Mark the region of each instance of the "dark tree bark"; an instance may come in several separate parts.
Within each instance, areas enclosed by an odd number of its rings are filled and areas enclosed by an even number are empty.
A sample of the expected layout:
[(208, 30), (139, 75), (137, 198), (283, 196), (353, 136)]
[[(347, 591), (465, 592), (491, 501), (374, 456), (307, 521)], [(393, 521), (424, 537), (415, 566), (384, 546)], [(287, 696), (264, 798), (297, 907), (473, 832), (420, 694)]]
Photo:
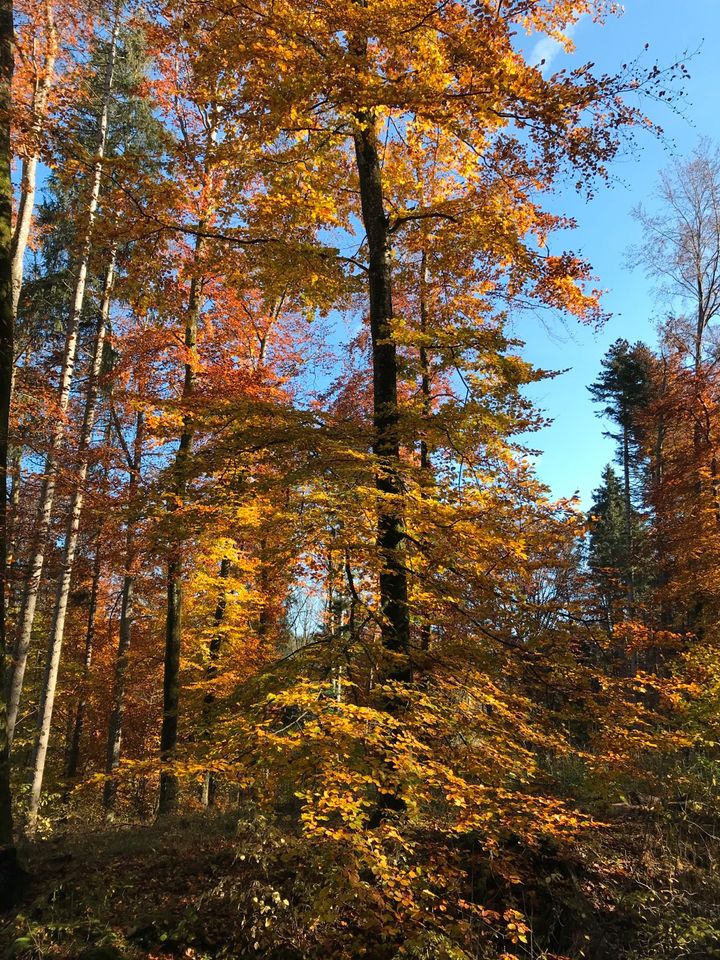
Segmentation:
[[(363, 110), (356, 113), (355, 152), (360, 188), (362, 215), (369, 249), (368, 268), (370, 328), (372, 341), (374, 450), (378, 462), (376, 484), (380, 497), (377, 540), (382, 566), (379, 579), (383, 646), (392, 653), (408, 657), (410, 645), (410, 627), (407, 575), (404, 562), (405, 538), (402, 504), (403, 489), (399, 473), (400, 459), (399, 413), (397, 395), (398, 368), (396, 347), (392, 335), (393, 310), (391, 281), (389, 221), (384, 207), (382, 176), (377, 130), (377, 120), (371, 111)], [(410, 679), (411, 669), (408, 663), (390, 671), (395, 679)]]
[[(208, 663), (206, 675), (209, 688), (204, 698), (203, 711), (203, 733), (206, 741), (210, 741), (212, 721), (212, 710), (215, 698), (211, 685), (218, 672), (217, 664), (222, 644), (222, 635), (220, 627), (224, 619), (227, 600), (226, 589), (224, 585), (219, 596), (214, 615), (214, 624), (216, 631), (211, 640), (208, 649)], [(201, 801), (204, 807), (213, 806), (217, 790), (216, 778), (212, 772), (207, 772), (203, 782)], [(219, 574), (221, 580), (226, 580), (229, 575), (230, 567), (230, 561), (227, 557), (222, 559)]]
[(627, 564), (626, 576), (627, 580), (627, 592), (628, 614), (631, 619), (634, 615), (635, 595), (635, 550), (633, 524), (634, 514), (631, 489), (631, 464), (629, 426), (626, 422), (623, 428), (622, 443), (623, 475), (623, 491), (625, 510), (625, 532)]
[[(113, 702), (109, 721), (106, 754), (106, 773), (109, 777), (104, 784), (103, 803), (108, 818), (112, 815), (116, 803), (117, 783), (113, 776), (120, 763), (125, 702), (126, 677), (133, 631), (136, 552), (136, 519), (132, 514), (127, 521), (125, 552), (125, 561), (121, 601), (118, 648), (115, 660)], [(144, 437), (144, 414), (142, 410), (137, 413), (134, 444), (132, 456), (128, 455), (130, 510), (134, 512), (141, 472)]]
[[(6, 624), (7, 557), (8, 553), (7, 526), (7, 482), (9, 423), (14, 353), (14, 317), (12, 287), (12, 200), (10, 123), (11, 89), (14, 64), (13, 0), (0, 0), (0, 691), (4, 691), (7, 661)], [(9, 758), (9, 741), (5, 697), (0, 697), (0, 909), (10, 906), (19, 896), (24, 875), (18, 864), (14, 840)]]
[(76, 776), (79, 764), (80, 752), (87, 702), (87, 691), (93, 659), (97, 613), (97, 604), (101, 571), (101, 552), (98, 538), (96, 545), (90, 596), (81, 686), (74, 717), (66, 764), (66, 777), (71, 778)]
[[(431, 463), (430, 452), (426, 433), (430, 419), (432, 407), (431, 389), (432, 385), (430, 359), (425, 338), (428, 330), (429, 322), (428, 293), (428, 273), (426, 253), (424, 249), (421, 256), (419, 287), (420, 325), (422, 339), (419, 350), (419, 354), (421, 381), (421, 410), (423, 425), (423, 431), (420, 444), (420, 467), (423, 475), (422, 482), (428, 484), (431, 480)], [(431, 626), (429, 622), (424, 622), (420, 627), (419, 647), (425, 652), (430, 648)]]
[[(178, 719), (180, 688), (180, 666), (182, 627), (182, 588), (183, 566), (181, 545), (177, 544), (168, 561), (167, 570), (167, 601), (163, 693), (163, 715), (160, 742), (161, 761), (167, 765), (174, 759), (178, 738)], [(202, 302), (202, 279), (195, 275), (191, 282), (186, 319), (184, 343), (186, 350), (185, 374), (182, 398), (186, 403), (193, 394), (196, 386), (197, 331)], [(186, 413), (173, 469), (172, 510), (185, 498), (188, 466), (192, 450), (194, 430), (191, 417)], [(168, 769), (161, 771), (159, 806), (159, 814), (163, 816), (175, 813), (178, 801), (178, 783), (176, 775)], [(198, 237), (195, 247), (194, 261), (196, 268), (202, 255), (203, 239)]]

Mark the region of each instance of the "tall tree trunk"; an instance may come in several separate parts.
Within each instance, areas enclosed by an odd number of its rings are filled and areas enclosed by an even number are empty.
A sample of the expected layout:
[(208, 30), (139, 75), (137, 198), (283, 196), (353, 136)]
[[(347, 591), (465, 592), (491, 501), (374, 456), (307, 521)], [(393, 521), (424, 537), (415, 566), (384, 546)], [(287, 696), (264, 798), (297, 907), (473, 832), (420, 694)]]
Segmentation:
[(87, 693), (93, 657), (96, 628), (97, 610), (102, 561), (99, 535), (96, 544), (89, 604), (82, 677), (80, 687), (80, 691), (73, 721), (65, 772), (68, 779), (76, 776), (79, 764), (80, 750), (87, 703)]
[(71, 500), (63, 552), (61, 573), (57, 586), (52, 625), (48, 645), (45, 680), (38, 716), (38, 728), (33, 757), (33, 768), (28, 809), (28, 828), (32, 833), (38, 812), (50, 735), (67, 608), (79, 533), (89, 458), (89, 449), (95, 419), (100, 375), (109, 316), (115, 265), (115, 249), (113, 249), (105, 280), (100, 316), (97, 328), (82, 425), (78, 445), (78, 473)]
[(31, 152), (22, 160), (19, 204), (12, 245), (12, 280), (13, 312), (16, 317), (23, 282), (24, 266), (24, 259), (33, 218), (37, 181), (37, 172), (40, 156), (41, 139), (46, 118), (49, 96), (54, 80), (55, 63), (57, 52), (57, 32), (54, 15), (54, 0), (45, 0), (45, 17), (47, 32), (47, 50), (43, 71), (36, 79), (32, 103), (32, 120), (31, 131), (32, 143)]
[[(80, 756), (80, 748), (84, 726), (88, 689), (94, 653), (98, 600), (102, 568), (102, 550), (101, 545), (102, 525), (100, 525), (96, 533), (95, 552), (92, 573), (82, 677), (77, 705), (68, 747), (65, 773), (68, 778), (76, 777)], [(105, 432), (104, 444), (106, 451), (111, 443), (113, 420), (109, 415)], [(109, 467), (106, 459), (102, 473), (103, 486), (108, 483)]]
[(103, 792), (103, 805), (108, 817), (112, 816), (115, 806), (117, 790), (117, 782), (113, 776), (120, 762), (125, 701), (125, 688), (134, 616), (134, 600), (136, 557), (135, 541), (136, 537), (135, 519), (132, 513), (135, 507), (142, 466), (144, 435), (144, 414), (142, 410), (137, 413), (132, 461), (129, 465), (129, 483), (128, 496), (131, 514), (127, 520), (124, 573), (121, 600), (118, 647), (115, 661), (113, 699), (108, 728), (105, 771), (108, 775)]
[(18, 443), (13, 446), (11, 457), (11, 484), (9, 498), (8, 539), (8, 562), (7, 581), (8, 591), (6, 599), (9, 614), (14, 615), (17, 610), (17, 600), (18, 594), (16, 578), (19, 509), (22, 475), (22, 462), (23, 446)]
[[(163, 694), (163, 713), (160, 742), (161, 761), (167, 765), (173, 760), (177, 746), (180, 685), (180, 663), (182, 628), (182, 585), (183, 567), (181, 545), (177, 543), (170, 556), (167, 567), (167, 602)], [(202, 306), (202, 278), (195, 273), (191, 281), (186, 319), (184, 343), (186, 351), (185, 373), (182, 398), (186, 403), (193, 394), (196, 386), (197, 340), (198, 323)], [(173, 469), (173, 481), (171, 509), (175, 509), (185, 496), (189, 460), (191, 456), (194, 430), (191, 415), (185, 413), (183, 427)], [(163, 816), (174, 813), (177, 809), (178, 793), (177, 776), (168, 769), (161, 771), (159, 806), (159, 814)], [(202, 237), (198, 235), (195, 246), (194, 267), (196, 272), (202, 256), (203, 246)]]
[[(423, 424), (423, 433), (420, 444), (420, 466), (423, 476), (421, 482), (429, 484), (431, 480), (431, 466), (430, 453), (426, 433), (430, 420), (432, 406), (431, 393), (431, 375), (430, 362), (426, 340), (429, 323), (428, 290), (428, 273), (426, 253), (423, 249), (421, 257), (419, 287), (421, 340), (419, 354), (421, 381), (421, 413)], [(429, 622), (423, 622), (420, 628), (420, 648), (425, 651), (429, 650), (431, 635), (431, 627)]]
[[(421, 379), (421, 410), (424, 428), (429, 422), (431, 411), (431, 375), (429, 355), (426, 340), (429, 324), (428, 285), (429, 276), (426, 253), (423, 249), (421, 256), (419, 288), (421, 341), (419, 355)], [(431, 467), (429, 448), (425, 434), (423, 433), (420, 446), (420, 467), (423, 472), (430, 473)]]
[[(404, 559), (405, 539), (402, 501), (403, 493), (399, 472), (400, 462), (399, 414), (397, 396), (398, 371), (396, 346), (392, 336), (393, 307), (391, 289), (390, 238), (388, 218), (385, 212), (376, 116), (369, 110), (360, 110), (356, 115), (354, 142), (360, 189), (362, 216), (369, 248), (368, 275), (373, 374), (374, 452), (378, 461), (376, 482), (379, 498), (377, 541), (381, 563), (379, 582), (382, 644), (389, 652), (407, 657), (410, 646), (410, 623), (408, 603), (408, 585)], [(406, 663), (390, 671), (395, 679), (411, 679), (411, 667)]]
[[(702, 372), (703, 340), (708, 320), (705, 313), (705, 299), (702, 278), (698, 272), (697, 285), (697, 309), (693, 364), (695, 383), (695, 413), (700, 405), (700, 384)], [(695, 504), (698, 517), (702, 515), (703, 486), (702, 450), (703, 446), (702, 427), (697, 414), (694, 418), (693, 439), (693, 447), (695, 462), (695, 478), (694, 482)], [(699, 640), (703, 640), (704, 630), (703, 618), (705, 603), (702, 593), (698, 590), (693, 598), (689, 614), (689, 626), (695, 633)], [(697, 567), (697, 560), (692, 560), (693, 565)]]
[[(209, 688), (204, 698), (203, 711), (203, 734), (206, 741), (210, 741), (212, 721), (212, 709), (215, 697), (212, 687), (212, 683), (218, 672), (217, 663), (222, 643), (222, 635), (220, 628), (224, 618), (227, 600), (225, 586), (221, 590), (215, 610), (214, 619), (215, 632), (210, 642), (208, 650), (208, 663), (206, 677)], [(216, 792), (216, 779), (213, 772), (207, 771), (204, 778), (201, 799), (203, 806), (207, 808), (213, 805)], [(226, 580), (229, 575), (231, 561), (227, 558), (222, 558), (219, 574), (221, 580)]]
[(36, 606), (43, 570), (46, 545), (50, 528), (57, 475), (57, 463), (65, 429), (65, 416), (68, 406), (76, 359), (80, 322), (84, 301), (91, 248), (104, 165), (109, 112), (120, 23), (120, 0), (115, 5), (110, 46), (105, 74), (93, 177), (88, 204), (80, 259), (65, 344), (60, 380), (58, 400), (59, 414), (53, 430), (50, 450), (46, 459), (36, 518), (36, 528), (28, 577), (22, 602), (14, 653), (14, 665), (8, 693), (8, 735), (11, 743), (14, 734), (31, 640)]
[(635, 597), (635, 566), (633, 520), (633, 508), (631, 490), (631, 474), (630, 451), (629, 429), (626, 423), (623, 427), (623, 460), (625, 524), (626, 576), (626, 583), (628, 610), (629, 617), (633, 616)]
[[(7, 656), (6, 639), (7, 537), (7, 479), (9, 424), (12, 374), (14, 355), (14, 318), (12, 294), (12, 199), (10, 124), (11, 92), (14, 64), (13, 47), (14, 41), (12, 0), (0, 0), (0, 685), (4, 684)], [(14, 894), (13, 886), (16, 879), (17, 864), (14, 844), (9, 759), (9, 729), (5, 703), (0, 701), (0, 906), (9, 903)]]

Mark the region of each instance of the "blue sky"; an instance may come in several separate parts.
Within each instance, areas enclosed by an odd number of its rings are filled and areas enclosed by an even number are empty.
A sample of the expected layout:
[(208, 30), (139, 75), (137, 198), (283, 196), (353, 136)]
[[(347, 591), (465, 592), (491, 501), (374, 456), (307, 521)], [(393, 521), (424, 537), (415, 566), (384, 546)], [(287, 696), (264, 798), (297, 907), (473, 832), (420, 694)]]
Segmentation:
[(619, 337), (656, 344), (655, 327), (664, 310), (642, 270), (627, 268), (627, 248), (641, 239), (641, 232), (630, 212), (640, 202), (652, 210), (657, 174), (677, 157), (687, 156), (703, 135), (720, 142), (720, 0), (626, 0), (624, 15), (599, 26), (584, 18), (575, 29), (576, 54), (568, 56), (546, 40), (534, 49), (537, 60), (544, 56), (552, 70), (592, 59), (600, 72), (611, 72), (642, 54), (645, 42), (651, 45), (642, 62), (668, 64), (698, 50), (685, 61), (690, 72), (680, 116), (659, 104), (647, 103), (647, 112), (666, 132), (661, 140), (642, 133), (633, 147), (612, 164), (613, 185), (600, 188), (594, 200), (587, 202), (570, 190), (557, 196), (548, 206), (576, 217), (579, 228), (561, 244), (580, 251), (592, 264), (601, 288), (607, 290), (603, 307), (613, 315), (602, 331), (596, 332), (573, 321), (565, 323), (526, 316), (518, 317), (513, 330), (526, 344), (526, 354), (539, 368), (570, 370), (564, 375), (534, 386), (529, 394), (554, 423), (529, 439), (533, 446), (543, 451), (537, 462), (539, 476), (559, 498), (579, 491), (585, 506), (605, 464), (613, 457), (612, 443), (601, 435), (607, 426), (597, 418), (586, 387), (596, 378), (602, 358), (609, 344)]

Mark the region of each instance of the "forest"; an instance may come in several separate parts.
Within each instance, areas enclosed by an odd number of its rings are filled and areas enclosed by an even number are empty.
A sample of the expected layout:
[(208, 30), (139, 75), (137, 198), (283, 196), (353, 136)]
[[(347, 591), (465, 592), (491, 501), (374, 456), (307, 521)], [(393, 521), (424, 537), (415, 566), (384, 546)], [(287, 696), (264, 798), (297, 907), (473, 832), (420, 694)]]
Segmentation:
[[(606, 314), (603, 279), (573, 242), (576, 206), (563, 208), (569, 189), (583, 204), (611, 189), (616, 159), (664, 136), (658, 110), (678, 109), (693, 63), (639, 56), (609, 72), (582, 58), (559, 68), (531, 56), (532, 37), (546, 37), (568, 53), (581, 20), (602, 32), (622, 11), (596, 0), (0, 0), (0, 486), (0, 956), (12, 960), (233, 960), (714, 960), (720, 946), (720, 150), (696, 131), (655, 177), (654, 199), (634, 211), (643, 240), (631, 256), (659, 300), (657, 337), (637, 340)], [(615, 332), (586, 389), (614, 458), (597, 477), (592, 502), (553, 493), (536, 468), (548, 419), (530, 392), (564, 374), (541, 368), (521, 333), (538, 318)]]

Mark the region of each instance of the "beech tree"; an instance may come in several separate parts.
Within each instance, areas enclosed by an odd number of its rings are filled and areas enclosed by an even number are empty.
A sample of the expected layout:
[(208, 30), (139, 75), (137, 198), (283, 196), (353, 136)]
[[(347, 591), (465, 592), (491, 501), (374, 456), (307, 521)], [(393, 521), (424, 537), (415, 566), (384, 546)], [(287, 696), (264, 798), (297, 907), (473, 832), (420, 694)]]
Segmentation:
[[(573, 75), (547, 78), (525, 62), (510, 40), (516, 23), (561, 31), (592, 6), (588, 4), (524, 4), (514, 9), (466, 11), (458, 7), (431, 13), (424, 4), (356, 4), (342, 12), (342, 30), (334, 13), (274, 6), (270, 21), (249, 12), (234, 26), (221, 5), (205, 51), (199, 55), (200, 71), (209, 77), (215, 61), (234, 66), (238, 94), (234, 101), (227, 67), (222, 74), (229, 119), (244, 109), (242, 93), (248, 83), (266, 86), (273, 61), (282, 60), (284, 99), (274, 98), (266, 123), (304, 145), (302, 163), (326, 177), (333, 210), (318, 215), (330, 223), (345, 206), (347, 146), (351, 144), (366, 246), (367, 306), (373, 354), (374, 453), (377, 458), (379, 593), (386, 650), (405, 659), (404, 675), (409, 677), (410, 616), (400, 456), (401, 442), (397, 331), (393, 303), (391, 259), (403, 233), (413, 224), (426, 220), (437, 234), (451, 228), (468, 246), (468, 258), (488, 245), (498, 250), (504, 240), (509, 270), (501, 280), (515, 297), (533, 292), (544, 302), (583, 314), (594, 311), (593, 298), (580, 290), (587, 266), (570, 255), (541, 257), (524, 237), (548, 233), (557, 221), (526, 198), (521, 185), (531, 178), (548, 189), (563, 168), (575, 166), (585, 178), (609, 160), (617, 146), (619, 129), (641, 119), (619, 96), (624, 88), (640, 85), (636, 77), (592, 78), (584, 68)], [(416, 150), (430, 149), (434, 141), (447, 142), (447, 177), (452, 166), (463, 176), (454, 189), (422, 206), (399, 191), (382, 163), (409, 164), (399, 128), (412, 130)], [(503, 177), (519, 184), (499, 223), (491, 210)], [(195, 23), (191, 7), (177, 12), (192, 33)], [(334, 162), (326, 147), (330, 141), (342, 148)], [(487, 88), (498, 92), (491, 102), (479, 94)], [(530, 133), (525, 146), (513, 127)], [(521, 211), (530, 218), (520, 228)], [(489, 240), (489, 223), (498, 229)], [(421, 62), (423, 83), (417, 83)]]

